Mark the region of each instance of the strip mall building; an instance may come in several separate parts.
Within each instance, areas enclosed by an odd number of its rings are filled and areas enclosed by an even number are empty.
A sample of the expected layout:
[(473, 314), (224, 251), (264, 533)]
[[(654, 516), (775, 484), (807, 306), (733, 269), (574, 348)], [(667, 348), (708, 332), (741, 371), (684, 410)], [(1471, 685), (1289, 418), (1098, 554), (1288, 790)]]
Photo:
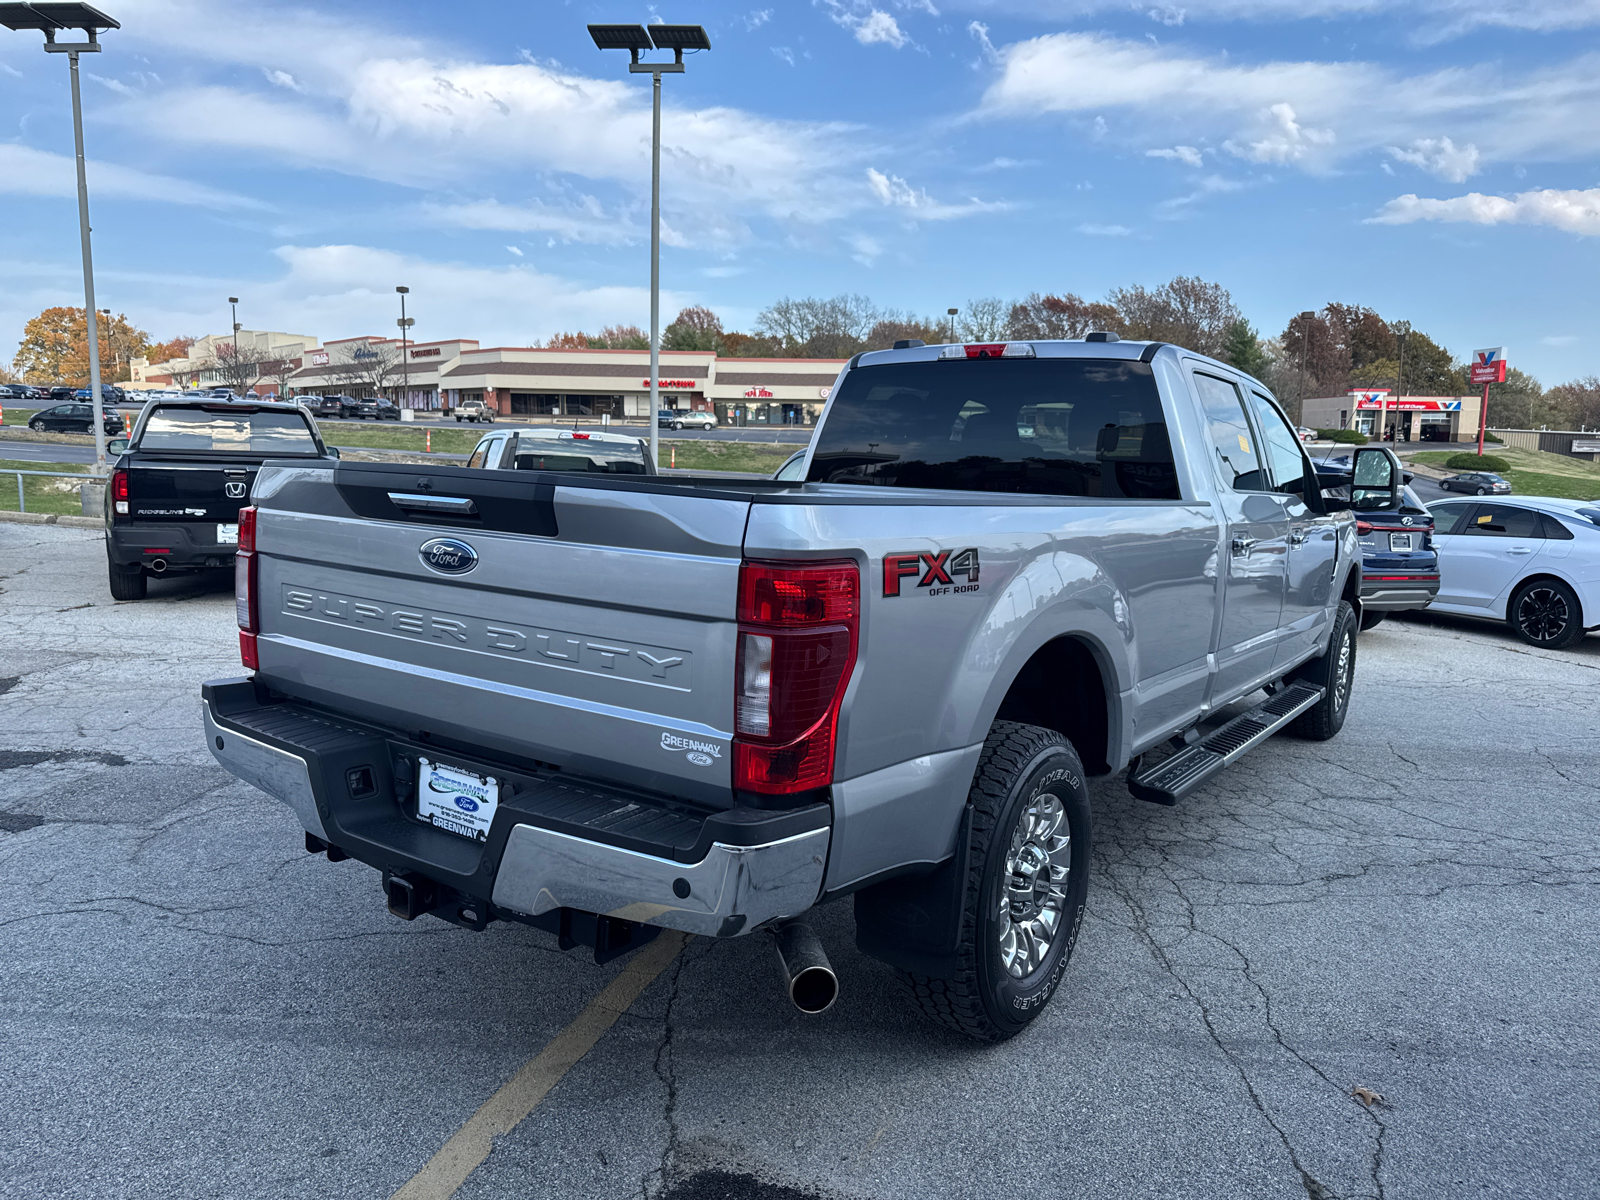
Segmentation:
[[(649, 352), (631, 350), (484, 348), (472, 340), (407, 343), (404, 372), (397, 369), (380, 390), (408, 408), (429, 410), (452, 409), (469, 400), (481, 400), (502, 416), (649, 418)], [(661, 407), (682, 412), (711, 411), (725, 424), (808, 425), (816, 422), (844, 360), (719, 358), (714, 352), (660, 352)], [(326, 343), (307, 355), (304, 364), (287, 382), (292, 395), (372, 392), (373, 388), (350, 385), (350, 361), (368, 347), (378, 354), (380, 339), (361, 338)], [(391, 354), (400, 343), (382, 342)]]

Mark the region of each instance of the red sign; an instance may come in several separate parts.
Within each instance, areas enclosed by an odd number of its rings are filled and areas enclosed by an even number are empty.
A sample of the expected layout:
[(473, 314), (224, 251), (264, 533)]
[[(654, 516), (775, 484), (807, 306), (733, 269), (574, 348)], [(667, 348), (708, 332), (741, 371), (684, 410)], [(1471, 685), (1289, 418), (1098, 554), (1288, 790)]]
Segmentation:
[(774, 393), (763, 387), (754, 387), (743, 393), (746, 398), (772, 398)]
[(1382, 400), (1368, 398), (1368, 394), (1361, 394), (1358, 398), (1356, 406), (1358, 410), (1378, 410), (1386, 408), (1390, 411), (1403, 412), (1455, 412), (1461, 410), (1461, 401), (1454, 399), (1411, 398)]
[[(682, 390), (693, 390), (699, 387), (698, 382), (691, 380), (683, 380), (661, 379), (659, 383), (659, 389)], [(649, 388), (650, 380), (645, 378), (642, 382), (642, 387)]]
[(1493, 383), (1502, 383), (1506, 381), (1507, 364), (1503, 346), (1474, 351), (1473, 358), (1469, 365), (1469, 379), (1473, 385), (1485, 385)]

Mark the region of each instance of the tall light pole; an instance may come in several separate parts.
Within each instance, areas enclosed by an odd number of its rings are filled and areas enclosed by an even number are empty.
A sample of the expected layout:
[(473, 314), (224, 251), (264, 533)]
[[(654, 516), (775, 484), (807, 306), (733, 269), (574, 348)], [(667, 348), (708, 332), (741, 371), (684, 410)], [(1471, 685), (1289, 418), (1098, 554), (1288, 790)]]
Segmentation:
[[(632, 55), (628, 72), (653, 75), (653, 91), (650, 324), (650, 382), (649, 407), (650, 451), (652, 462), (659, 466), (659, 300), (661, 77), (663, 73), (684, 73), (683, 54), (685, 50), (708, 50), (711, 44), (702, 26), (654, 24), (648, 27), (637, 25), (589, 24), (588, 29), (598, 49), (625, 49)], [(640, 52), (653, 47), (659, 50), (673, 50), (673, 63), (646, 63), (640, 61)]]
[[(1394, 327), (1396, 331), (1398, 351), (1396, 389), (1397, 421), (1401, 411), (1400, 404), (1404, 394), (1403, 381), (1403, 363), (1405, 342), (1410, 331), (1410, 322), (1401, 321), (1396, 323)], [(1410, 421), (1408, 417), (1407, 424), (1409, 436)]]
[(395, 290), (400, 295), (401, 315), (397, 321), (402, 333), (402, 353), (403, 387), (401, 408), (409, 402), (409, 373), (408, 330), (414, 322), (405, 315), (405, 298), (409, 291), (407, 286), (397, 286)]
[(947, 315), (949, 316), (950, 338), (951, 343), (956, 342), (955, 327), (955, 318), (959, 311), (958, 308), (952, 307), (947, 309)]
[[(97, 472), (104, 473), (107, 467), (103, 408), (100, 374), (98, 320), (94, 290), (83, 134), (79, 69), (79, 53), (101, 51), (97, 33), (121, 27), (119, 22), (85, 3), (0, 3), (0, 23), (15, 31), (34, 30), (44, 32), (46, 53), (64, 53), (68, 56), (73, 115), (82, 264), (84, 279), (86, 324)], [(56, 32), (79, 29), (88, 37), (85, 43), (56, 43)]]

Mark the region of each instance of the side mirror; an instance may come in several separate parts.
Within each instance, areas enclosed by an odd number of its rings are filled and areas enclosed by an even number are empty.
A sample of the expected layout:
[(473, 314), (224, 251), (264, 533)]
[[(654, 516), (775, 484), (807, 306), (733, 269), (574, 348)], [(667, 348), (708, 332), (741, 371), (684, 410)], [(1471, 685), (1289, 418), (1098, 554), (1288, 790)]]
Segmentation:
[(1392, 452), (1382, 446), (1357, 449), (1353, 457), (1352, 472), (1351, 506), (1359, 510), (1399, 508), (1402, 470)]
[(324, 447), (328, 455), (338, 460), (341, 456), (339, 448), (331, 446)]
[(107, 443), (106, 448), (109, 455), (119, 456), (127, 451), (129, 447), (129, 439), (125, 437), (111, 438)]

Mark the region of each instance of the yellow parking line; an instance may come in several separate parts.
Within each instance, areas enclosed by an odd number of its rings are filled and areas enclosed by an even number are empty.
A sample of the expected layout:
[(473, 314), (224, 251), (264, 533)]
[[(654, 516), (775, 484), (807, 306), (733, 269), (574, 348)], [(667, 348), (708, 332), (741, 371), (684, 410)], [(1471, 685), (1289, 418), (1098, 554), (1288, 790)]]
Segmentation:
[(392, 1196), (392, 1200), (448, 1200), (492, 1151), (494, 1138), (514, 1129), (676, 957), (688, 938), (681, 933), (666, 931), (630, 958), (620, 974), (530, 1062), (488, 1099), (422, 1168)]

